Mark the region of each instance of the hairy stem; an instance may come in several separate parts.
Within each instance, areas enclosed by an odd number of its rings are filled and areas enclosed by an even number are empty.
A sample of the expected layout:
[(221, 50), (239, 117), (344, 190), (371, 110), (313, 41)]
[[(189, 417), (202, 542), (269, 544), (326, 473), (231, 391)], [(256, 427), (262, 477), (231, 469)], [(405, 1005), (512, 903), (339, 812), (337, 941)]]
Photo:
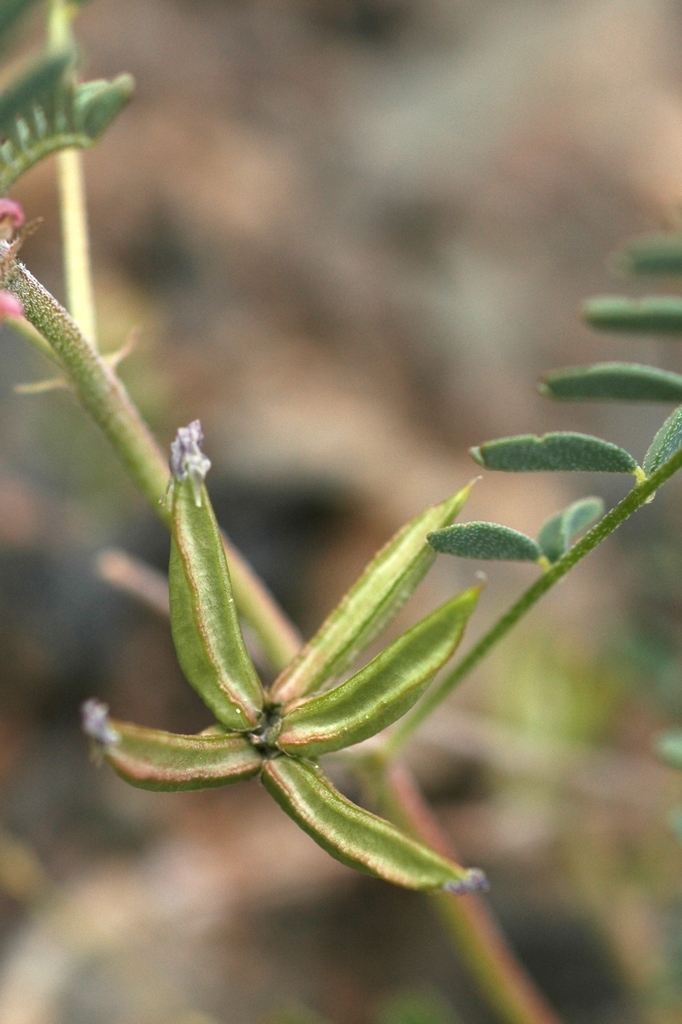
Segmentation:
[[(169, 511), (164, 500), (169, 474), (166, 458), (121, 382), (67, 312), (20, 262), (13, 260), (9, 244), (0, 241), (0, 265), (4, 286), (22, 301), (26, 319), (50, 345), (68, 377), (78, 399), (109, 440), (133, 481), (165, 524), (169, 522)], [(276, 671), (281, 671), (299, 650), (301, 642), (298, 633), (243, 557), (224, 539), (236, 601), (241, 613), (257, 635), (268, 659)]]
[[(533, 982), (507, 945), (493, 916), (481, 898), (475, 895), (458, 896), (442, 893), (429, 896), (429, 903), (435, 907), (445, 929), (476, 980), (483, 996), (497, 1015), (501, 1024), (560, 1024), (559, 1019), (536, 988)], [(404, 766), (394, 763), (387, 767), (376, 761), (372, 775), (383, 810), (395, 823), (445, 856), (454, 857), (455, 852), (441, 830), (412, 777)]]
[(682, 467), (682, 449), (680, 449), (652, 475), (639, 483), (591, 530), (524, 592), (521, 596), (481, 638), (455, 668), (427, 692), (415, 708), (388, 737), (383, 749), (386, 755), (395, 754), (412, 734), (452, 691), (562, 577), (643, 505), (652, 499), (658, 489)]

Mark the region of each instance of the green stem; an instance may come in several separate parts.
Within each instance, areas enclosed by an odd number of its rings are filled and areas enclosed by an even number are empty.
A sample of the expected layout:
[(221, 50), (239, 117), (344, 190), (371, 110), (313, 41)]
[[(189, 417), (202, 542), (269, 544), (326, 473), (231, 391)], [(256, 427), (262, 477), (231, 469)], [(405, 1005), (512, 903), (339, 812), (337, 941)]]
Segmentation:
[(591, 530), (524, 592), (508, 610), (479, 640), (459, 664), (426, 694), (415, 708), (388, 737), (383, 748), (385, 756), (394, 755), (428, 716), (440, 705), (451, 692), (507, 634), (562, 577), (645, 503), (652, 499), (658, 489), (682, 467), (682, 449), (680, 449), (653, 474), (639, 483)]
[(90, 255), (82, 153), (77, 149), (66, 149), (56, 155), (57, 162), (63, 244), (64, 270), (68, 309), (87, 337), (96, 345), (96, 315)]
[[(476, 895), (460, 896), (442, 893), (429, 896), (429, 904), (434, 907), (457, 952), (466, 963), (482, 994), (502, 1024), (560, 1024), (559, 1019), (536, 988), (533, 982), (508, 946), (492, 914), (483, 900)], [(393, 763), (389, 766), (376, 761), (368, 764), (370, 785), (379, 799), (383, 811), (399, 826), (445, 856), (453, 857), (456, 853), (442, 832), (412, 777), (404, 766)]]
[[(67, 375), (78, 399), (109, 440), (133, 481), (166, 525), (169, 521), (169, 510), (164, 500), (169, 474), (167, 460), (118, 377), (94, 348), (68, 313), (22, 264), (12, 258), (9, 244), (0, 241), (0, 265), (3, 286), (22, 300), (25, 317), (50, 345)], [(241, 613), (257, 635), (269, 660), (276, 671), (281, 671), (300, 649), (300, 636), (265, 587), (241, 555), (225, 540), (235, 598)]]
[[(84, 177), (81, 151), (77, 149), (66, 149), (56, 156), (63, 244), (64, 272), (67, 301), (67, 308), (86, 336), (96, 345), (96, 314), (93, 289)], [(59, 52), (73, 46), (71, 27), (73, 10), (66, 0), (51, 0), (48, 24), (49, 46)]]

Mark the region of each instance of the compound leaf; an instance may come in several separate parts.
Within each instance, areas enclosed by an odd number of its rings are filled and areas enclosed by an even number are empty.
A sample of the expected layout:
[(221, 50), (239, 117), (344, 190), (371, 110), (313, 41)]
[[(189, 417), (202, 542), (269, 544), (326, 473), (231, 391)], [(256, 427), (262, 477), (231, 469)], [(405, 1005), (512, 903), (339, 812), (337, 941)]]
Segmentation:
[(624, 362), (606, 362), (585, 366), (571, 367), (551, 372), (539, 383), (539, 390), (548, 397), (567, 400), (607, 400), (665, 402), (682, 402), (682, 376), (659, 368)]
[(110, 82), (96, 81), (82, 84), (74, 88), (63, 84), (42, 102), (30, 100), (8, 123), (3, 133), (5, 139), (0, 147), (0, 194), (5, 194), (23, 174), (44, 158), (64, 148), (89, 148), (128, 103), (133, 93), (133, 81), (130, 75), (122, 75)]
[(488, 560), (502, 560), (535, 562), (543, 555), (540, 547), (532, 538), (503, 525), (486, 522), (472, 522), (464, 524), (456, 524), (429, 534), (427, 540), (436, 552), (464, 557)]

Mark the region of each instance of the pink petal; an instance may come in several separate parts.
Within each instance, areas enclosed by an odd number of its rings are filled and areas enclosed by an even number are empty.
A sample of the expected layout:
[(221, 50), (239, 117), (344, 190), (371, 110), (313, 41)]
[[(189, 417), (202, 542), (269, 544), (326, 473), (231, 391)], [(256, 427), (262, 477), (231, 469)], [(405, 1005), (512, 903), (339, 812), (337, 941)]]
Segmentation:
[(0, 198), (0, 221), (10, 220), (14, 230), (21, 228), (25, 222), (25, 217), (23, 209), (19, 203), (8, 198)]
[(8, 316), (16, 318), (23, 316), (24, 311), (21, 301), (15, 296), (8, 291), (0, 290), (0, 321)]

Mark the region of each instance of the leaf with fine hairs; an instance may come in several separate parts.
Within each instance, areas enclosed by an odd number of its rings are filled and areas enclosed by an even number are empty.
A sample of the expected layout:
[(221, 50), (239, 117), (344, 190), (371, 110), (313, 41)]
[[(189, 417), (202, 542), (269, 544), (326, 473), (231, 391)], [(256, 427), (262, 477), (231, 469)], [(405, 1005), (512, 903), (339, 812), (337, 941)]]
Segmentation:
[(564, 400), (599, 400), (661, 402), (682, 402), (682, 375), (654, 367), (622, 362), (606, 362), (591, 365), (570, 367), (550, 372), (540, 381), (539, 390), (547, 397)]
[(521, 435), (490, 441), (470, 450), (473, 458), (484, 468), (514, 472), (555, 471), (590, 471), (628, 473), (637, 475), (638, 467), (633, 457), (622, 448), (605, 440), (588, 435), (572, 432), (555, 432), (541, 436)]
[(662, 334), (682, 334), (682, 298), (664, 295), (636, 299), (620, 296), (602, 296), (591, 299), (583, 307), (583, 316), (587, 323), (599, 330), (627, 333)]
[(441, 553), (486, 560), (526, 561), (537, 562), (542, 556), (542, 551), (536, 541), (524, 534), (503, 525), (487, 522), (470, 522), (463, 524), (456, 524), (429, 534), (428, 541), (435, 551)]
[(643, 463), (644, 472), (649, 476), (653, 473), (665, 462), (676, 453), (682, 444), (682, 406), (679, 406), (666, 420), (655, 436), (645, 456)]
[(538, 544), (550, 563), (554, 563), (567, 552), (574, 538), (602, 515), (604, 510), (604, 501), (598, 497), (586, 497), (573, 503), (547, 520), (543, 526), (538, 536)]

